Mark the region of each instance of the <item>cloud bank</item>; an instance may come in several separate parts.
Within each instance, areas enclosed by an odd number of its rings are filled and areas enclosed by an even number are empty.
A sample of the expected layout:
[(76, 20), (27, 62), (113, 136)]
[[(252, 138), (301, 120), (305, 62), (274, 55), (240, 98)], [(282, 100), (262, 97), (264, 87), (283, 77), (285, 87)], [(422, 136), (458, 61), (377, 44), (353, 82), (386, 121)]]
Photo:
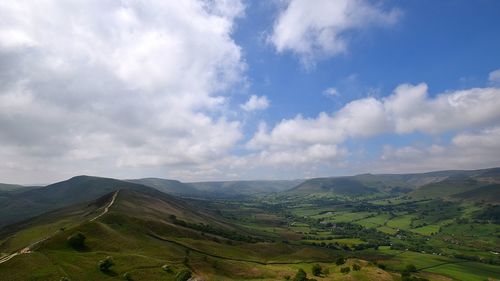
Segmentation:
[(8, 1), (0, 4), (0, 157), (5, 160), (0, 165), (0, 177), (6, 179), (29, 175), (43, 182), (44, 166), (62, 178), (75, 172), (114, 175), (113, 169), (130, 167), (155, 166), (161, 167), (190, 165), (194, 167), (223, 156), (241, 138), (240, 123), (227, 117), (222, 109), (227, 102), (223, 92), (244, 80), (245, 63), (242, 58), (241, 49), (231, 38), (235, 19), (243, 14), (245, 6), (239, 1), (204, 1), (190, 0), (178, 2), (166, 1), (73, 1), (67, 2), (46, 0), (42, 1)]
[[(402, 135), (416, 132), (433, 135), (494, 125), (500, 123), (500, 88), (477, 88), (443, 93), (433, 97), (429, 97), (427, 85), (422, 83), (417, 85), (403, 84), (397, 87), (391, 95), (378, 99), (371, 97), (352, 101), (339, 110), (331, 114), (322, 112), (315, 118), (308, 118), (298, 115), (292, 119), (284, 119), (269, 130), (267, 124), (261, 124), (258, 131), (247, 144), (249, 148), (260, 152), (261, 156), (269, 159), (270, 163), (281, 162), (285, 163), (293, 159), (299, 159), (305, 163), (312, 163), (323, 157), (335, 159), (342, 150), (338, 147), (350, 139), (360, 139), (385, 134), (393, 134)], [(499, 137), (495, 134), (493, 138)]]

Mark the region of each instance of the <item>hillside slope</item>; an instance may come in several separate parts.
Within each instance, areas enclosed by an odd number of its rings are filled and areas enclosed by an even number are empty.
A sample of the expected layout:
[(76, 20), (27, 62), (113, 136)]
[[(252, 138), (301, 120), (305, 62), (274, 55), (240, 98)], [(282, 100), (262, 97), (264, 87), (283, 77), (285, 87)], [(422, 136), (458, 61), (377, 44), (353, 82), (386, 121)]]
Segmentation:
[[(84, 213), (92, 214), (87, 216), (76, 225), (68, 224), (64, 228), (64, 222), (69, 223), (66, 216), (65, 220), (51, 212), (21, 225), (28, 227), (16, 233), (29, 232), (42, 221), (63, 227), (25, 253), (17, 255), (0, 265), (0, 276), (9, 276), (11, 281), (24, 280), (59, 280), (62, 276), (74, 280), (123, 280), (122, 275), (126, 272), (130, 272), (135, 280), (175, 280), (175, 274), (183, 269), (189, 269), (202, 280), (230, 280), (263, 278), (269, 280), (281, 279), (285, 275), (293, 275), (296, 270), (294, 263), (326, 261), (334, 262), (335, 256), (333, 252), (325, 249), (266, 241), (266, 235), (262, 236), (258, 233), (247, 233), (204, 209), (194, 206), (189, 202), (148, 188), (140, 190), (119, 190), (113, 202), (111, 193), (101, 199), (106, 204), (96, 205), (92, 203), (80, 205), (83, 209), (74, 216), (81, 218)], [(84, 248), (75, 250), (68, 245), (67, 238), (76, 233), (81, 233), (86, 237)], [(98, 261), (111, 255), (116, 265), (108, 272), (100, 272), (97, 268)], [(95, 220), (90, 219), (104, 210), (102, 206), (107, 206), (108, 212), (104, 213)], [(169, 268), (168, 272), (161, 268), (166, 264)], [(68, 206), (56, 213), (70, 210)]]
[(132, 179), (126, 181), (130, 182), (143, 185), (154, 188), (162, 192), (171, 194), (180, 195), (185, 195), (192, 196), (203, 195), (204, 193), (188, 184), (186, 184), (176, 180), (163, 179), (159, 178), (144, 178), (140, 179)]
[(77, 176), (68, 180), (24, 192), (13, 194), (7, 198), (0, 198), (0, 227), (13, 222), (23, 220), (45, 212), (69, 205), (93, 200), (103, 195), (119, 189), (130, 189), (139, 190), (146, 187), (134, 183), (107, 178), (84, 176)]
[(457, 199), (469, 201), (481, 202), (496, 203), (500, 203), (500, 184), (491, 184), (483, 186), (467, 191), (459, 193), (452, 195), (452, 198)]
[(290, 189), (298, 185), (304, 181), (302, 180), (255, 180), (253, 181), (224, 181), (202, 182), (192, 182), (187, 184), (198, 190), (217, 196), (254, 195), (257, 194), (262, 194), (285, 191)]

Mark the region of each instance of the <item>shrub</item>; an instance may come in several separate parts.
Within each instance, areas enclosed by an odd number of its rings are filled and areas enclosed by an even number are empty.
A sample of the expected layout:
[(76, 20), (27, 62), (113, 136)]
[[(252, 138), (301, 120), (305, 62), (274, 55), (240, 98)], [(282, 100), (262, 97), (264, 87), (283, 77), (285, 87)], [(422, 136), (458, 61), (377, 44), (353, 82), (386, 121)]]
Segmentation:
[(307, 273), (301, 268), (300, 268), (294, 277), (293, 281), (305, 281), (309, 280), (307, 278)]
[(186, 281), (190, 279), (192, 275), (191, 271), (187, 269), (182, 269), (176, 276), (176, 281)]
[(312, 274), (315, 276), (320, 276), (322, 273), (322, 268), (319, 264), (315, 264), (314, 266), (313, 264), (312, 270)]
[(86, 238), (84, 234), (80, 232), (74, 233), (76, 234), (71, 235), (67, 238), (67, 242), (72, 248), (77, 249), (81, 249), (85, 247), (85, 240)]
[(362, 267), (358, 264), (354, 264), (352, 267), (353, 271), (359, 271), (361, 268)]
[(336, 265), (341, 265), (345, 264), (346, 261), (345, 258), (341, 257), (338, 257), (336, 260)]
[(340, 272), (346, 274), (350, 272), (350, 267), (342, 267), (340, 270)]
[(114, 265), (114, 263), (111, 257), (109, 256), (104, 259), (99, 261), (99, 267), (100, 271), (105, 272), (109, 272), (110, 268)]
[(62, 277), (61, 276), (60, 281), (72, 281), (67, 277)]
[(291, 280), (291, 276), (289, 275), (285, 275), (284, 278), (286, 280)]
[(386, 265), (384, 264), (379, 264), (377, 265), (380, 269), (385, 270), (386, 269)]
[(416, 272), (417, 270), (416, 266), (412, 264), (410, 264), (406, 266), (405, 271), (410, 272)]

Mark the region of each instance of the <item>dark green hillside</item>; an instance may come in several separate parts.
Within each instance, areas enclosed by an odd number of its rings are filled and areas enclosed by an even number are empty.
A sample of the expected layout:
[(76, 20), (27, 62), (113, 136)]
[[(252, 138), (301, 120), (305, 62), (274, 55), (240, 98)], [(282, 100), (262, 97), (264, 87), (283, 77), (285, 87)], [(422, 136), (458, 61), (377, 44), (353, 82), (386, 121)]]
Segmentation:
[(341, 177), (337, 178), (319, 178), (307, 180), (301, 184), (289, 191), (295, 193), (331, 193), (335, 195), (344, 196), (357, 196), (373, 194), (379, 191), (375, 188), (369, 187), (365, 185), (354, 177)]
[(302, 183), (304, 180), (256, 180), (254, 181), (225, 181), (203, 182), (193, 182), (188, 184), (196, 189), (216, 195), (221, 196), (248, 195), (263, 194), (275, 192), (279, 192), (291, 189)]
[(126, 181), (130, 182), (143, 185), (154, 188), (162, 192), (179, 195), (191, 195), (189, 196), (203, 195), (203, 193), (189, 185), (176, 180), (163, 179), (159, 178), (145, 178), (141, 179), (137, 179), (128, 180)]
[(446, 197), (463, 192), (470, 191), (479, 187), (483, 184), (473, 179), (471, 179), (463, 175), (456, 175), (448, 179), (439, 182), (427, 184), (408, 194), (412, 199), (429, 199), (442, 198)]
[(0, 191), (12, 191), (20, 189), (21, 189), (25, 186), (20, 185), (10, 184), (0, 183)]
[(24, 192), (14, 194), (3, 202), (0, 206), (0, 227), (13, 222), (29, 218), (47, 211), (74, 204), (93, 200), (103, 195), (118, 189), (133, 189), (138, 190), (144, 188), (144, 186), (124, 181), (109, 178), (105, 178), (85, 176), (78, 176), (68, 180)]
[(481, 202), (496, 203), (500, 203), (500, 184), (492, 184), (490, 185), (482, 186), (478, 188), (460, 193), (452, 195), (452, 197), (457, 199), (471, 201)]
[(493, 169), (488, 169), (484, 170), (479, 174), (474, 177), (478, 179), (479, 180), (485, 182), (496, 183), (500, 183), (500, 168), (491, 168)]

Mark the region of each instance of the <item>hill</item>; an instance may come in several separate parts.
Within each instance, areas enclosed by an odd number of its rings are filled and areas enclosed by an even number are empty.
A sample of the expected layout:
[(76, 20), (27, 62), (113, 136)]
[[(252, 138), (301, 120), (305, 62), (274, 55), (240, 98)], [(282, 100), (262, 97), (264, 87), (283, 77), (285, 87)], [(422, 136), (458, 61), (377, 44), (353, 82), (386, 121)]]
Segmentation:
[(186, 184), (176, 180), (163, 179), (159, 178), (145, 178), (141, 179), (135, 179), (128, 180), (126, 181), (154, 188), (162, 192), (178, 195), (197, 196), (205, 194), (190, 185), (191, 184)]
[(21, 185), (11, 184), (0, 183), (0, 191), (13, 191), (24, 188), (25, 187)]
[(107, 178), (84, 176), (77, 176), (65, 181), (23, 192), (13, 194), (8, 197), (0, 197), (0, 227), (13, 222), (23, 220), (45, 212), (69, 205), (93, 200), (107, 193), (120, 189), (133, 189), (138, 190), (145, 187), (134, 183)]
[(490, 168), (492, 169), (469, 170), (453, 170), (439, 171), (424, 173), (402, 174), (363, 174), (352, 176), (343, 177), (315, 178), (306, 180), (288, 192), (290, 194), (298, 193), (301, 194), (314, 194), (319, 193), (337, 196), (356, 197), (374, 195), (385, 196), (403, 194), (407, 194), (414, 199), (429, 199), (444, 198), (451, 195), (471, 190), (484, 185), (494, 183), (500, 183), (500, 168)]
[[(149, 188), (138, 190), (120, 190), (87, 204), (76, 205), (48, 213), (18, 225), (15, 236), (4, 237), (2, 245), (12, 244), (16, 237), (24, 237), (24, 241), (32, 245), (4, 262), (0, 261), (0, 271), (3, 276), (9, 276), (11, 281), (32, 279), (41, 280), (59, 280), (62, 276), (74, 280), (123, 280), (122, 276), (126, 271), (133, 276), (134, 280), (175, 280), (175, 274), (184, 269), (189, 269), (201, 280), (226, 280), (263, 278), (269, 280), (282, 279), (284, 275), (293, 275), (296, 271), (296, 264), (335, 260), (335, 254), (330, 250), (312, 247), (286, 244), (271, 241), (266, 234), (255, 231), (249, 231), (233, 225), (197, 204), (167, 195)], [(73, 249), (67, 242), (67, 238), (76, 233), (82, 233), (85, 238), (85, 247)], [(115, 264), (112, 270), (104, 273), (97, 270), (98, 262), (108, 256), (112, 256)], [(37, 230), (51, 226), (51, 231), (43, 234)], [(43, 239), (33, 237), (37, 231)]]
[(448, 197), (454, 194), (457, 194), (462, 192), (471, 191), (477, 188), (483, 184), (473, 179), (465, 177), (458, 177), (447, 179), (439, 182), (427, 184), (408, 194), (411, 198), (416, 199), (430, 199), (443, 198)]
[(349, 197), (367, 195), (376, 193), (379, 191), (375, 188), (369, 187), (364, 184), (358, 179), (354, 177), (340, 177), (336, 178), (318, 178), (307, 180), (301, 184), (289, 191), (291, 193), (305, 193), (309, 194), (314, 193), (328, 193), (337, 195), (342, 196), (351, 196)]
[(292, 188), (303, 182), (303, 180), (256, 180), (254, 181), (224, 181), (202, 182), (192, 182), (187, 184), (198, 190), (209, 193), (213, 196), (228, 196), (249, 195), (264, 194), (284, 191)]
[(467, 191), (455, 194), (450, 197), (457, 199), (469, 201), (481, 202), (494, 203), (500, 203), (500, 184), (492, 184), (483, 186)]

